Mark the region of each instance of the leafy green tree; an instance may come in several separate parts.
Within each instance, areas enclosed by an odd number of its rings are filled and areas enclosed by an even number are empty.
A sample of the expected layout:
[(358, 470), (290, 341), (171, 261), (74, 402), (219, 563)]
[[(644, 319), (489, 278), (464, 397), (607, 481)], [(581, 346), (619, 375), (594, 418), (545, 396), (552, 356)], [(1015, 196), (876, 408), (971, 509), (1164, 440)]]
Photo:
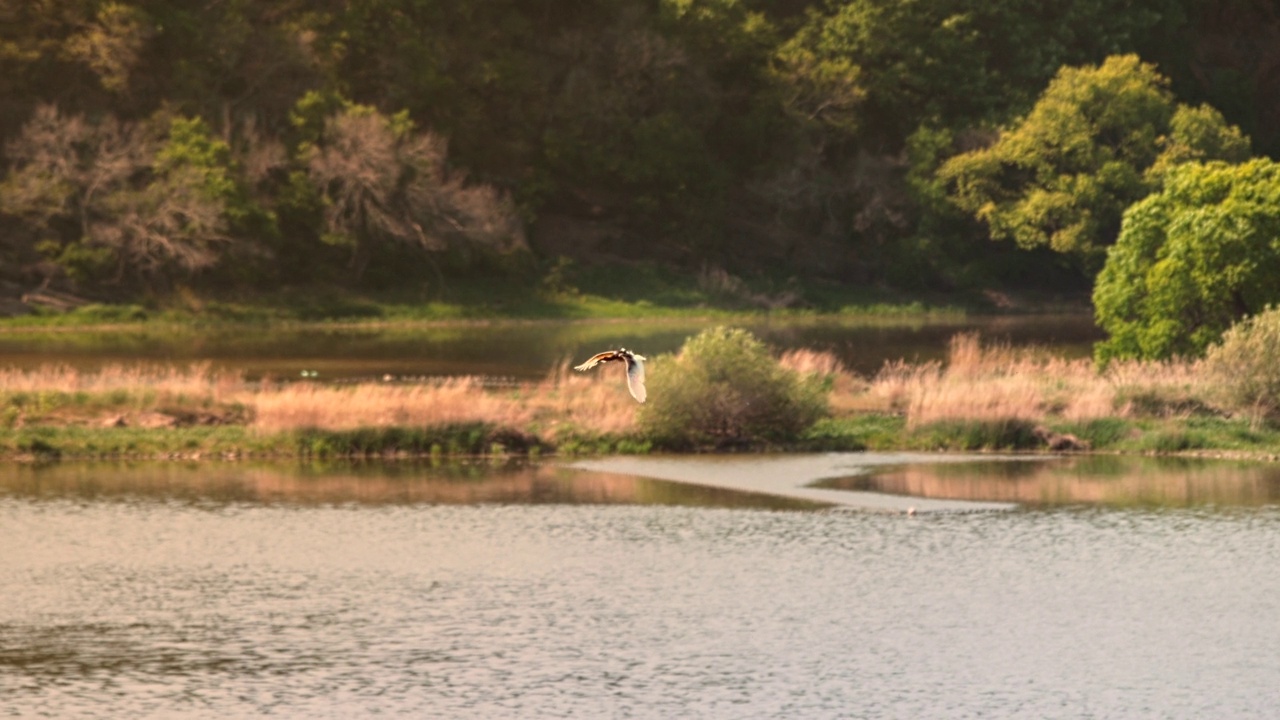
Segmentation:
[(156, 31), (154, 22), (142, 9), (119, 2), (106, 2), (99, 7), (93, 21), (88, 23), (66, 41), (63, 46), (63, 55), (86, 65), (97, 76), (103, 88), (112, 93), (126, 93), (129, 89), (131, 76), (140, 62), (143, 50)]
[(1161, 358), (1198, 355), (1239, 319), (1280, 300), (1280, 213), (1280, 165), (1268, 159), (1255, 159), (1237, 166), (1219, 162), (1182, 164), (1166, 174), (1162, 190), (1135, 204), (1125, 214), (1121, 233), (1097, 279), (1093, 297), (1098, 325), (1110, 335), (1094, 349), (1099, 360), (1124, 357)]
[(811, 9), (798, 31), (779, 49), (779, 61), (802, 103), (796, 108), (851, 128), (855, 119), (862, 135), (896, 150), (909, 134), (925, 121), (957, 128), (984, 121), (1001, 120), (1024, 110), (1043, 86), (1061, 66), (1121, 52), (1132, 52), (1137, 36), (1153, 33), (1168, 19), (1180, 17), (1183, 0), (1152, 0), (1119, 8), (1099, 0), (1048, 5), (1036, 0), (994, 0), (978, 3), (955, 0), (850, 0), (828, 4), (826, 13)]
[(1218, 159), (1239, 163), (1251, 155), (1249, 138), (1244, 135), (1239, 128), (1228, 124), (1219, 111), (1207, 105), (1196, 107), (1179, 105), (1171, 118), (1168, 134), (1159, 139), (1160, 154), (1146, 172), (1147, 180), (1158, 182), (1168, 170), (1182, 163), (1194, 161), (1207, 161)]
[(938, 171), (957, 205), (986, 224), (993, 239), (1013, 240), (1023, 248), (1044, 246), (1080, 257), (1087, 269), (1098, 266), (1119, 228), (1123, 209), (1148, 194), (1156, 183), (1147, 173), (1155, 166), (1161, 174), (1177, 159), (1242, 159), (1248, 148), (1237, 130), (1226, 126), (1220, 115), (1209, 109), (1185, 110), (1177, 107), (1164, 79), (1155, 68), (1132, 55), (1110, 57), (1099, 66), (1062, 68), (1024, 120), (1000, 135), (994, 145), (950, 158)]
[(833, 51), (821, 37), (822, 29), (810, 23), (778, 49), (773, 66), (774, 78), (782, 89), (781, 103), (784, 110), (803, 125), (822, 127), (838, 133), (853, 134), (859, 129), (859, 109), (868, 94), (862, 68), (851, 58), (852, 53)]
[(68, 98), (89, 97), (90, 101), (101, 99), (92, 97), (93, 73), (74, 59), (65, 48), (73, 34), (93, 23), (95, 3), (90, 0), (50, 0), (46, 2), (31, 2), (27, 0), (0, 0), (0, 89), (0, 120), (6, 121), (0, 127), (0, 133), (12, 130), (15, 117), (20, 125), (33, 106), (46, 102), (49, 91), (55, 87)]

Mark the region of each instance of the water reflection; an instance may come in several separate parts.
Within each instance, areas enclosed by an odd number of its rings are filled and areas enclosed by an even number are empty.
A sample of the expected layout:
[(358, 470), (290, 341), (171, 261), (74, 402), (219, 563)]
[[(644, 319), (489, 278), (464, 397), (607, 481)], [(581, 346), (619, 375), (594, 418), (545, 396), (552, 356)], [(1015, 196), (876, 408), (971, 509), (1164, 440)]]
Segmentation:
[[(302, 369), (319, 371), (321, 379), (430, 375), (482, 375), (528, 379), (542, 378), (565, 359), (586, 356), (604, 347), (638, 347), (650, 356), (678, 350), (686, 339), (713, 323), (705, 320), (676, 320), (640, 321), (548, 321), (477, 323), (468, 325), (367, 328), (176, 329), (114, 329), (105, 332), (19, 331), (0, 333), (0, 364), (24, 369), (56, 362), (88, 370), (110, 363), (149, 362), (172, 363), (210, 362), (215, 368), (241, 371), (253, 380), (265, 376), (295, 378)], [(758, 320), (740, 323), (778, 349), (809, 348), (830, 351), (856, 372), (874, 373), (888, 360), (922, 360), (943, 358), (949, 338), (959, 332), (976, 331), (993, 340), (1046, 347), (1065, 357), (1085, 357), (1100, 334), (1087, 314), (1047, 316)]]
[(392, 462), (317, 464), (185, 463), (58, 463), (44, 466), (12, 465), (0, 467), (0, 497), (31, 499), (72, 499), (84, 501), (178, 501), (202, 503), (411, 505), (416, 504), (650, 504), (782, 509), (818, 507), (813, 503), (772, 496), (646, 479), (622, 474), (574, 470), (554, 465), (514, 461)]
[(1280, 504), (1280, 467), (1273, 463), (1243, 462), (1204, 459), (1115, 456), (1085, 456), (1012, 462), (1006, 461), (901, 466), (869, 474), (824, 481), (819, 486), (835, 489), (876, 492), (937, 499), (1010, 502), (1033, 506), (1084, 504), (1145, 507), (1259, 506)]
[(446, 504), (616, 504), (788, 509), (811, 509), (841, 505), (876, 511), (1005, 509), (1018, 505), (1038, 507), (1080, 504), (1145, 507), (1250, 506), (1280, 505), (1280, 465), (1273, 463), (1126, 456), (1006, 457), (991, 460), (980, 456), (888, 453), (830, 453), (750, 456), (653, 456), (598, 458), (566, 464), (517, 460), (407, 461), (340, 463), (203, 463), (157, 462), (14, 464), (0, 466), (0, 498), (100, 502), (184, 502), (200, 504), (385, 505)]

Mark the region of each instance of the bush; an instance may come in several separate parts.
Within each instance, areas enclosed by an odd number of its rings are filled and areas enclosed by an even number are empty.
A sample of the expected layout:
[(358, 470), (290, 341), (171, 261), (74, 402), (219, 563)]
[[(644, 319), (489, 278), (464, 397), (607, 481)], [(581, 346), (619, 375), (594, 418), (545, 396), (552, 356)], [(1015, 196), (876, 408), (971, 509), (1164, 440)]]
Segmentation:
[(1280, 273), (1280, 218), (1274, 209), (1280, 204), (1280, 163), (1262, 157), (1239, 165), (1186, 163), (1166, 173), (1162, 189), (1127, 209), (1120, 233), (1095, 284), (1093, 298), (1097, 323), (1110, 337), (1095, 347), (1096, 358), (1103, 362), (1120, 358), (1160, 359), (1181, 356), (1200, 356), (1244, 315), (1260, 312), (1271, 303), (1280, 302), (1280, 286), (1274, 280)]
[(1209, 349), (1204, 362), (1206, 374), (1224, 407), (1229, 410), (1247, 413), (1256, 422), (1266, 417), (1274, 417), (1280, 410), (1280, 364), (1276, 360), (1280, 355), (1280, 308), (1270, 307), (1261, 314), (1243, 319), (1224, 334), (1221, 342)]
[(818, 377), (805, 377), (780, 365), (761, 342), (745, 330), (719, 327), (707, 330), (687, 341), (677, 357), (660, 359), (649, 383), (650, 402), (642, 408), (638, 419), (641, 431), (658, 445), (671, 448), (712, 447), (721, 448), (792, 441), (827, 412), (826, 397)]

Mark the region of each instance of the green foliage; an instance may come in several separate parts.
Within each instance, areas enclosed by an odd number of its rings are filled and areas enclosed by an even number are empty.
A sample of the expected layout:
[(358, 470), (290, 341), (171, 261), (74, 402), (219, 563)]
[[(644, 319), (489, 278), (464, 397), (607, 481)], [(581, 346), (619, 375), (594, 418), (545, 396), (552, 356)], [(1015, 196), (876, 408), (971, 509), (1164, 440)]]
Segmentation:
[[(487, 262), (475, 215), (517, 217), (555, 244), (545, 251), (584, 263), (599, 256), (725, 267), (738, 274), (784, 262), (807, 274), (874, 277), (899, 286), (976, 285), (1064, 262), (1046, 253), (1019, 256), (986, 247), (979, 223), (959, 220), (933, 175), (938, 158), (973, 147), (974, 132), (1023, 116), (1058, 68), (1134, 51), (1159, 64), (1188, 103), (1212, 99), (1235, 122), (1276, 137), (1267, 69), (1275, 66), (1266, 11), (1245, 3), (1221, 12), (1194, 0), (958, 3), (954, 0), (798, 0), (552, 0), (533, 4), (502, 0), (383, 0), (355, 3), (286, 0), (181, 3), (173, 0), (6, 0), (0, 14), (0, 137), (4, 138), (1, 247), (6, 270), (24, 278), (62, 272), (98, 291), (156, 294), (182, 282), (198, 289), (332, 282), (362, 275), (367, 285), (414, 285), (423, 273), (441, 276)], [(1105, 244), (1133, 190), (1156, 184), (1169, 167), (1192, 159), (1237, 158), (1243, 138), (1210, 109), (1178, 111), (1152, 135), (1159, 158), (1068, 168), (995, 231), (1063, 246)], [(421, 175), (377, 150), (386, 138), (403, 146), (429, 131), (448, 144), (450, 165), (468, 168), (444, 179), (493, 192), (467, 194), (431, 226), (380, 189), (370, 203), (349, 202), (341, 187), (359, 176), (403, 190)], [(67, 123), (57, 162), (38, 168), (18, 142), (40, 106), (55, 106)], [(346, 143), (345, 159), (372, 158), (363, 168), (348, 162), (321, 181), (309, 158)], [(908, 137), (925, 127), (939, 134), (913, 148), (912, 177), (905, 184), (900, 160)], [(1101, 114), (1130, 112), (1127, 98), (1101, 98)], [(468, 242), (441, 241), (462, 214)], [(335, 139), (332, 124), (346, 115), (350, 132)], [(1126, 145), (1117, 137), (1097, 140), (1109, 149)], [(1232, 53), (1205, 52), (1229, 42)]]
[(1163, 453), (1167, 454), (1202, 449), (1210, 446), (1210, 439), (1204, 431), (1179, 427), (1160, 428), (1143, 434), (1135, 441), (1135, 449), (1149, 453)]
[(222, 425), (173, 428), (110, 428), (79, 426), (46, 426), (0, 430), (0, 457), (33, 456), (38, 460), (123, 458), (127, 457), (148, 458), (186, 456), (214, 457), (222, 455), (232, 457), (254, 454), (275, 454), (283, 443), (280, 437), (259, 433), (238, 425)]
[(803, 378), (778, 364), (761, 342), (745, 330), (719, 327), (706, 330), (686, 342), (678, 356), (658, 359), (648, 382), (650, 400), (641, 410), (638, 420), (641, 433), (663, 447), (729, 447), (792, 441), (826, 412), (826, 399), (819, 379)]
[(992, 146), (953, 157), (939, 169), (939, 176), (948, 183), (952, 199), (959, 207), (986, 224), (993, 239), (1012, 240), (1025, 249), (1043, 246), (1079, 257), (1087, 268), (1096, 268), (1118, 230), (1124, 209), (1153, 189), (1145, 174), (1158, 163), (1162, 146), (1168, 153), (1158, 167), (1163, 172), (1180, 157), (1239, 158), (1240, 131), (1226, 126), (1220, 115), (1206, 109), (1179, 111), (1162, 75), (1134, 55), (1110, 57), (1099, 66), (1061, 69), (1024, 120), (1002, 134)]
[(558, 435), (555, 447), (556, 454), (562, 456), (606, 455), (631, 454), (645, 454), (651, 451), (653, 445), (650, 441), (632, 437), (613, 435), (599, 435), (587, 433), (572, 433), (568, 435)]
[(85, 24), (66, 41), (64, 51), (67, 57), (85, 65), (96, 75), (102, 87), (112, 93), (123, 93), (128, 91), (135, 67), (140, 63), (143, 50), (156, 31), (155, 23), (142, 8), (132, 7), (125, 3), (107, 2), (101, 4), (93, 21)]
[(1101, 2), (1073, 2), (1050, 8), (1030, 0), (999, 0), (967, 4), (944, 0), (927, 0), (907, 3), (896, 0), (848, 0), (830, 4), (827, 14), (811, 9), (806, 22), (779, 50), (779, 64), (794, 107), (813, 119), (826, 120), (840, 129), (857, 125), (867, 134), (899, 146), (907, 133), (924, 124), (942, 122), (953, 129), (1014, 116), (1025, 110), (1031, 98), (1062, 65), (1085, 62), (1105, 55), (1132, 51), (1135, 35), (1155, 33), (1165, 17), (1177, 17), (1180, 0), (1154, 0), (1121, 9)]
[(331, 117), (350, 108), (354, 105), (348, 98), (333, 90), (311, 90), (300, 96), (289, 112), (289, 121), (294, 135), (292, 144), (302, 155), (310, 151), (312, 147), (320, 141), (324, 133), (326, 121)]
[(1127, 436), (1132, 428), (1128, 422), (1120, 418), (1099, 418), (1054, 429), (1060, 432), (1074, 435), (1095, 451), (1113, 448)]
[(463, 423), (429, 427), (368, 427), (345, 430), (304, 429), (293, 433), (296, 452), (298, 456), (320, 458), (386, 455), (437, 455), (444, 453), (451, 455), (486, 455), (500, 449), (500, 454), (516, 452), (525, 453), (539, 444), (537, 440), (517, 430), (492, 427), (483, 423)]
[(229, 197), (237, 192), (237, 188), (230, 171), (230, 148), (225, 141), (213, 138), (206, 123), (201, 118), (187, 118), (178, 116), (171, 120), (167, 141), (156, 154), (155, 168), (157, 172), (167, 172), (183, 166), (191, 167), (199, 171), (206, 189), (212, 196)]
[(1219, 395), (1221, 402), (1230, 410), (1247, 414), (1256, 421), (1280, 414), (1280, 308), (1270, 307), (1258, 315), (1246, 317), (1229, 329), (1223, 336), (1221, 342), (1210, 347), (1206, 355), (1204, 367)]
[(1218, 110), (1207, 105), (1196, 107), (1179, 105), (1170, 121), (1169, 134), (1160, 139), (1161, 154), (1147, 171), (1148, 179), (1159, 181), (1170, 170), (1183, 163), (1218, 159), (1233, 163), (1243, 162), (1251, 156), (1249, 139), (1235, 126), (1229, 125)]
[(1099, 361), (1115, 358), (1162, 358), (1199, 355), (1237, 320), (1280, 300), (1280, 221), (1280, 165), (1264, 158), (1239, 165), (1188, 163), (1166, 174), (1163, 189), (1127, 210), (1120, 236), (1097, 280), (1093, 297), (1098, 324), (1110, 337), (1094, 349)]
[(199, 117), (190, 118), (178, 116), (171, 121), (166, 142), (157, 150), (154, 167), (157, 176), (177, 178), (194, 185), (205, 197), (219, 206), (222, 214), (230, 225), (229, 232), (236, 235), (247, 235), (262, 238), (275, 235), (275, 217), (257, 205), (250, 196), (232, 157), (231, 149), (227, 142), (214, 137), (207, 123)]
[(81, 241), (74, 241), (63, 243), (53, 240), (45, 240), (36, 244), (35, 250), (65, 272), (67, 276), (76, 281), (91, 281), (96, 278), (107, 276), (116, 264), (116, 255), (110, 248), (91, 245)]
[(814, 124), (845, 133), (857, 131), (859, 118), (856, 111), (868, 95), (861, 78), (862, 70), (846, 52), (826, 51), (820, 28), (810, 23), (778, 50), (774, 67), (774, 78), (784, 89), (784, 109), (803, 124)]
[(798, 447), (810, 451), (856, 451), (898, 448), (906, 420), (900, 416), (870, 414), (838, 418), (821, 418), (802, 434)]

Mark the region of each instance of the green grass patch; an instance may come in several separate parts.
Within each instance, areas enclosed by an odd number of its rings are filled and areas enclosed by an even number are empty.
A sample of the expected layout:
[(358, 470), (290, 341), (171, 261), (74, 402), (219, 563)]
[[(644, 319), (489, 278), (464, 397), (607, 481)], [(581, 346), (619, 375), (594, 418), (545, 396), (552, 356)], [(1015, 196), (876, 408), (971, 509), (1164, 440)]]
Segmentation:
[(1022, 420), (1010, 419), (997, 421), (947, 421), (934, 423), (909, 431), (904, 440), (907, 446), (914, 449), (968, 451), (1015, 450), (1037, 449), (1043, 446), (1043, 440), (1035, 434), (1033, 424)]
[(136, 428), (106, 428), (75, 426), (44, 426), (0, 430), (0, 455), (8, 458), (53, 459), (97, 459), (170, 456), (205, 457), (277, 454), (280, 440), (271, 436), (254, 433), (242, 426), (210, 426), (150, 429)]
[(1246, 454), (1273, 455), (1280, 451), (1280, 430), (1271, 425), (1256, 425), (1243, 418), (1227, 418), (1219, 416), (1194, 415), (1187, 417), (1150, 417), (1135, 419), (1105, 418), (1077, 424), (1057, 424), (1052, 427), (1057, 432), (1070, 433), (1087, 442), (1092, 450), (1128, 453), (1171, 454), (1205, 451), (1237, 452)]
[[(207, 458), (290, 457), (323, 460), (401, 456), (425, 457), (441, 461), (458, 456), (477, 456), (489, 458), (639, 454), (652, 452), (655, 443), (643, 436), (561, 432), (556, 443), (548, 443), (528, 431), (479, 423), (467, 423), (429, 427), (384, 427), (343, 430), (306, 429), (265, 433), (239, 424), (203, 425), (158, 428), (43, 425), (0, 428), (0, 458), (41, 461), (131, 458)], [(759, 442), (735, 446), (734, 450), (779, 450), (811, 452), (920, 450), (957, 451), (1044, 450), (1044, 441), (1033, 424), (1021, 421), (991, 422), (944, 422), (908, 430), (902, 416), (869, 414), (818, 420), (793, 441)], [(1101, 419), (1084, 423), (1054, 425), (1052, 431), (1074, 435), (1094, 449), (1111, 452), (1161, 454), (1224, 452), (1265, 457), (1280, 455), (1280, 429), (1235, 419), (1196, 417), (1177, 419)]]
[(906, 419), (898, 415), (867, 414), (838, 418), (824, 418), (817, 421), (801, 435), (798, 445), (800, 449), (812, 451), (854, 451), (891, 449), (900, 446)]
[(1175, 453), (1209, 448), (1209, 439), (1205, 433), (1183, 428), (1161, 428), (1154, 431), (1145, 433), (1135, 442), (1135, 449), (1143, 452), (1164, 453)]
[(293, 449), (298, 456), (308, 458), (351, 457), (367, 457), (387, 455), (444, 456), (501, 454), (528, 454), (532, 448), (542, 446), (541, 440), (513, 429), (495, 427), (482, 423), (463, 423), (428, 427), (370, 427), (345, 430), (302, 429), (291, 432)]
[(881, 317), (962, 315), (969, 309), (987, 309), (977, 299), (942, 296), (924, 299), (832, 283), (797, 283), (792, 278), (762, 276), (747, 278), (680, 271), (649, 263), (583, 267), (552, 264), (534, 273), (452, 276), (441, 285), (415, 288), (359, 289), (324, 286), (300, 286), (264, 291), (203, 291), (198, 295), (190, 289), (141, 301), (88, 305), (65, 312), (41, 309), (32, 314), (0, 321), (0, 328), (128, 327), (288, 324), (387, 324), (502, 319), (561, 319), (710, 318), (726, 320), (757, 317), (765, 313), (802, 316), (829, 315)]
[(1078, 423), (1058, 424), (1052, 425), (1051, 429), (1056, 432), (1073, 435), (1093, 450), (1105, 450), (1118, 448), (1135, 430), (1133, 422), (1120, 418), (1100, 418)]
[(647, 454), (652, 451), (653, 445), (651, 441), (630, 436), (605, 435), (576, 435), (559, 438), (555, 448), (556, 454), (563, 456), (621, 455)]

